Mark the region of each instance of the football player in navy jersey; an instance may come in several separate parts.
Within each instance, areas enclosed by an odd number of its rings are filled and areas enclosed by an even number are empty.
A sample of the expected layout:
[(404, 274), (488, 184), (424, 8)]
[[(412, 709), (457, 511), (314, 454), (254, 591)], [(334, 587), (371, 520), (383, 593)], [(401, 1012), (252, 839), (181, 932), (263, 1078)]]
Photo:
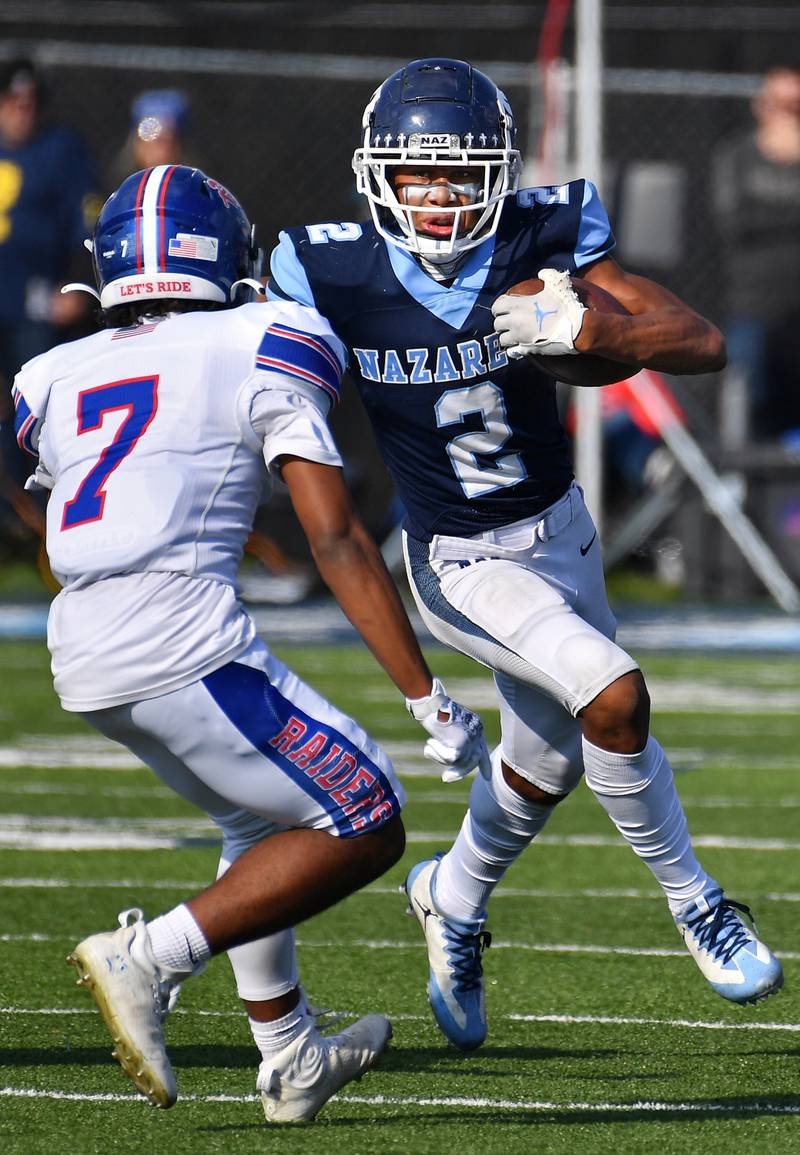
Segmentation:
[[(438, 1025), (452, 1044), (467, 1051), (481, 1045), (487, 1033), (481, 962), (488, 899), (499, 880), (585, 773), (588, 785), (623, 836), (659, 880), (681, 936), (715, 991), (740, 1004), (765, 997), (782, 986), (781, 964), (740, 918), (740, 909), (696, 860), (667, 757), (649, 731), (649, 697), (638, 664), (616, 644), (595, 528), (573, 477), (569, 446), (556, 412), (555, 381), (536, 366), (541, 357), (586, 353), (677, 374), (717, 371), (725, 364), (724, 341), (715, 327), (658, 284), (626, 272), (611, 257), (615, 243), (603, 205), (590, 181), (518, 190), (520, 165), (510, 104), (489, 78), (461, 60), (425, 59), (399, 69), (378, 88), (364, 113), (362, 142), (353, 159), (357, 187), (370, 203), (370, 223), (337, 222), (287, 229), (272, 254), (269, 293), (316, 307), (347, 347), (352, 372), (406, 511), (404, 543), (409, 581), (422, 617), (435, 637), (493, 669), (503, 733), (489, 773), (477, 776), (460, 833), (447, 855), (415, 865), (406, 881), (407, 898), (425, 933), (429, 959), (429, 997)], [(586, 312), (569, 279), (576, 273), (613, 293), (630, 316)], [(508, 295), (509, 287), (539, 274), (545, 287), (534, 296)]]

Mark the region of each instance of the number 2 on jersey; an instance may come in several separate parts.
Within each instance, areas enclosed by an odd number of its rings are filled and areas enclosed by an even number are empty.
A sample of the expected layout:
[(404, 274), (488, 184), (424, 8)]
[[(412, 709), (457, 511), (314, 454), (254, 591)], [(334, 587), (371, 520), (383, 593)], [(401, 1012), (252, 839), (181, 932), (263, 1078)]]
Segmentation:
[(449, 390), (440, 397), (435, 407), (437, 424), (440, 428), (462, 422), (466, 416), (473, 413), (479, 416), (484, 429), (457, 435), (448, 442), (447, 449), (453, 468), (465, 494), (470, 499), (486, 495), (499, 489), (516, 485), (528, 475), (519, 453), (500, 454), (500, 450), (512, 435), (512, 430), (507, 421), (502, 390), (493, 381), (486, 381), (481, 384)]
[(123, 380), (84, 390), (78, 394), (77, 414), (79, 435), (101, 428), (106, 414), (126, 409), (127, 414), (110, 443), (102, 451), (98, 459), (81, 482), (73, 498), (65, 503), (61, 526), (62, 530), (102, 519), (106, 496), (104, 487), (110, 475), (133, 450), (154, 417), (157, 407), (158, 375)]

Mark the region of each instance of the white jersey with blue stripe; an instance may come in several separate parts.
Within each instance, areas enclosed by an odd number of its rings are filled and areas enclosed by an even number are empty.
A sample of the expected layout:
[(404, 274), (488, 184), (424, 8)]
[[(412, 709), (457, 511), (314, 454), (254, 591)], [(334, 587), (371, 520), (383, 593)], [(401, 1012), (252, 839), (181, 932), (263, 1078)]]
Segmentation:
[(38, 479), (52, 488), (47, 513), (47, 547), (52, 569), (65, 588), (54, 602), (49, 626), (57, 688), (68, 709), (88, 709), (162, 692), (207, 673), (250, 643), (252, 625), (237, 601), (237, 569), (273, 461), (286, 454), (340, 467), (341, 460), (326, 421), (330, 406), (338, 397), (344, 361), (342, 345), (316, 311), (293, 304), (256, 304), (223, 311), (176, 314), (123, 329), (109, 330), (54, 349), (25, 365), (16, 378), (17, 426), (21, 444), (39, 451)]
[(527, 359), (510, 362), (499, 345), (492, 323), (491, 303), (509, 288), (547, 266), (576, 273), (611, 253), (615, 243), (604, 208), (592, 183), (579, 179), (559, 187), (524, 189), (504, 205), (496, 235), (466, 254), (453, 280), (443, 284), (432, 278), (412, 255), (384, 241), (371, 223), (337, 222), (289, 229), (282, 233), (271, 260), (270, 295), (315, 306), (348, 348), (350, 369), (372, 422), (380, 448), (406, 510), (406, 529), (416, 538), (429, 541), (435, 534), (470, 535), (533, 516), (561, 497), (573, 479), (570, 447), (558, 416), (554, 382)]

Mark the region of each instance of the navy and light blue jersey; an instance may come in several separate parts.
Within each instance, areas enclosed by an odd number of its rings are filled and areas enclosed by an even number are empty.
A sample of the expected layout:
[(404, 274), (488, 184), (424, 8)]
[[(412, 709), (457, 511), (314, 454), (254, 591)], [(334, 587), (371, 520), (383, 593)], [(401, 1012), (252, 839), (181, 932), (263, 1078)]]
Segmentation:
[(496, 235), (468, 253), (450, 285), (441, 284), (427, 274), (412, 255), (384, 241), (371, 223), (339, 222), (293, 228), (283, 232), (271, 258), (270, 294), (316, 307), (348, 349), (349, 367), (374, 427), (379, 446), (406, 510), (406, 527), (412, 536), (428, 541), (434, 534), (469, 535), (535, 515), (558, 499), (573, 479), (569, 443), (558, 417), (554, 382), (526, 359), (510, 361), (499, 346), (491, 312), (492, 302), (512, 285), (536, 275), (543, 266), (575, 273), (612, 252), (615, 243), (605, 211), (592, 184), (581, 179), (559, 187), (525, 189), (505, 205)]

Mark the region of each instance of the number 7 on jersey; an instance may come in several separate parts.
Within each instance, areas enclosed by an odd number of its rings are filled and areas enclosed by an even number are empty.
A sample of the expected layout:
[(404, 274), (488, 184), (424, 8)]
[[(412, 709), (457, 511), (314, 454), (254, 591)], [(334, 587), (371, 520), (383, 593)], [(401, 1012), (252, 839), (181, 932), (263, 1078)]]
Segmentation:
[(134, 449), (155, 415), (157, 408), (158, 375), (123, 380), (84, 390), (78, 394), (77, 417), (79, 435), (101, 428), (106, 414), (126, 409), (127, 414), (112, 440), (102, 451), (99, 457), (81, 482), (73, 498), (65, 503), (60, 529), (64, 530), (102, 519), (106, 496), (104, 487), (110, 475)]

